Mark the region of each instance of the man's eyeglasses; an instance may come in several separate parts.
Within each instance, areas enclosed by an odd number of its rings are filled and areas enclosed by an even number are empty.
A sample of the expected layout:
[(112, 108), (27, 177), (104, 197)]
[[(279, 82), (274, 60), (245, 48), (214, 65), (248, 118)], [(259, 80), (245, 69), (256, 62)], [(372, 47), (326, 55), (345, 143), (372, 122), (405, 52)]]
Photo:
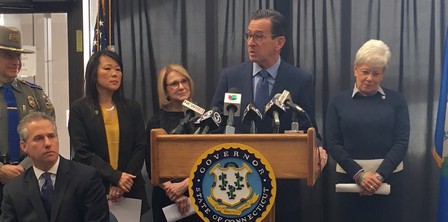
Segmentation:
[[(252, 39), (257, 42), (261, 42), (265, 37), (265, 35), (261, 34), (254, 34), (244, 33), (244, 36), (245, 40), (246, 40)], [(274, 38), (282, 35), (277, 34), (270, 34), (272, 35), (267, 35), (268, 37), (271, 36), (269, 37)]]
[(171, 87), (169, 88), (175, 89), (179, 88), (180, 83), (181, 84), (185, 87), (189, 84), (189, 80), (187, 79), (183, 79), (180, 81), (176, 81), (169, 83), (166, 84), (166, 86)]

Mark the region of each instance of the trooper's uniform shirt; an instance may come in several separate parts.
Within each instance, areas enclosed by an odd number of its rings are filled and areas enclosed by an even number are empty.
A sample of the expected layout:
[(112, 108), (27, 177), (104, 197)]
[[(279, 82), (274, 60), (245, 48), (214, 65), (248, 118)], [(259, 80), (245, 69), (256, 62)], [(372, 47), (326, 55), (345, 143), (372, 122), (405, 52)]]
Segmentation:
[[(16, 101), (17, 105), (17, 109), (19, 113), (19, 118), (21, 119), (25, 116), (31, 112), (36, 111), (44, 112), (48, 115), (54, 117), (55, 113), (53, 105), (41, 87), (32, 83), (22, 80), (15, 78), (11, 84)], [(0, 157), (1, 157), (8, 153), (8, 116), (7, 105), (5, 99), (4, 92), (4, 88), (2, 83), (0, 83)], [(0, 162), (0, 166), (4, 165)]]

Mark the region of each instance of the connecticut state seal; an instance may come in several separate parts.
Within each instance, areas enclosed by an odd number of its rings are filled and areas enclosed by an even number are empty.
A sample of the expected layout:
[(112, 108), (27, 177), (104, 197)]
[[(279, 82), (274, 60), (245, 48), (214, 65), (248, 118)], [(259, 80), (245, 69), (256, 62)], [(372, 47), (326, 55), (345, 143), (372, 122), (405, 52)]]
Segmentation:
[(276, 182), (274, 173), (266, 158), (253, 148), (243, 144), (235, 143), (226, 143), (214, 147), (205, 152), (196, 162), (190, 174), (190, 178), (189, 191), (191, 203), (200, 217), (205, 221), (220, 221), (224, 222), (253, 221), (257, 221), (261, 222), (268, 214), (274, 203), (276, 192)]

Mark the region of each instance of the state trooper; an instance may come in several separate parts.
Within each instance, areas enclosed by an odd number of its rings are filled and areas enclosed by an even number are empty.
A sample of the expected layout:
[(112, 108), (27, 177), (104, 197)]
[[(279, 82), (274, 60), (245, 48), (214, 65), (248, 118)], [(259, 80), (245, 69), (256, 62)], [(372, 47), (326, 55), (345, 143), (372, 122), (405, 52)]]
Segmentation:
[[(33, 51), (22, 48), (22, 44), (21, 33), (19, 29), (11, 27), (0, 26), (0, 193), (3, 189), (3, 185), (22, 173), (27, 168), (31, 166), (31, 161), (20, 150), (17, 129), (18, 121), (31, 112), (36, 111), (44, 112), (53, 117), (55, 116), (54, 108), (51, 102), (40, 86), (34, 84), (17, 78), (18, 74), (22, 67), (21, 56), (22, 53), (34, 53)], [(0, 203), (3, 196), (0, 194)]]

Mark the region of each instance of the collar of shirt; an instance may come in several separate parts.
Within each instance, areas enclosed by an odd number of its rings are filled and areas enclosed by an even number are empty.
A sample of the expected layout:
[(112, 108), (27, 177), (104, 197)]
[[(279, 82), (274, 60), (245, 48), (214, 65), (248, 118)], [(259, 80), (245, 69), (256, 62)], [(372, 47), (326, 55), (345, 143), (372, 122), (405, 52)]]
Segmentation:
[[(274, 64), (270, 67), (266, 69), (265, 70), (269, 72), (270, 76), (275, 80), (278, 73), (278, 70), (281, 62), (281, 58), (279, 57), (276, 63)], [(257, 63), (253, 63), (253, 71), (252, 76), (255, 77), (258, 73), (258, 72), (262, 70), (263, 68), (260, 67)]]
[(56, 177), (59, 164), (60, 160), (60, 159), (59, 155), (57, 161), (48, 171), (43, 171), (37, 168), (33, 165), (33, 169), (36, 177), (39, 183), (39, 188), (41, 188), (44, 182), (44, 179), (40, 177), (43, 173), (47, 172), (51, 173), (51, 177), (53, 185), (54, 187), (55, 183)]
[[(272, 92), (273, 86), (275, 82), (276, 77), (278, 73), (279, 65), (280, 67), (281, 58), (279, 57), (276, 63), (267, 69), (264, 69), (270, 74), (271, 78), (267, 78), (267, 79), (269, 86), (269, 94)], [(257, 90), (256, 86), (257, 86), (259, 81), (261, 81), (262, 77), (259, 75), (257, 75), (259, 71), (263, 70), (262, 69), (257, 63), (253, 63), (252, 83), (253, 85), (253, 94), (254, 96), (257, 95)]]
[[(12, 82), (9, 83), (11, 86), (17, 90), (18, 90), (18, 82), (17, 78), (14, 78)], [(4, 86), (3, 85), (6, 83), (0, 83), (0, 88)]]
[[(359, 91), (360, 96), (361, 95), (365, 95), (363, 94), (357, 89), (356, 84), (355, 82), (352, 95), (351, 97), (353, 98)], [(384, 91), (381, 87), (380, 85), (377, 90), (377, 92), (378, 92), (385, 98), (386, 95)]]

